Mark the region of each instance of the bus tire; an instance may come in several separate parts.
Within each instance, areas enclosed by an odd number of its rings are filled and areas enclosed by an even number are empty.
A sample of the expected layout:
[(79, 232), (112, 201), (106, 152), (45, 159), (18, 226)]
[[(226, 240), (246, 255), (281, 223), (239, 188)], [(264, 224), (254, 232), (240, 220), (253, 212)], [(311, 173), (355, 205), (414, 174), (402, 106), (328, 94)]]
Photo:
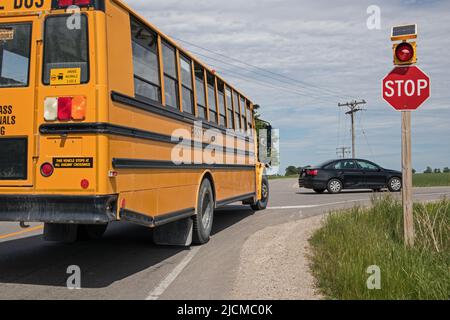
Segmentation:
[(264, 210), (267, 208), (269, 197), (270, 192), (269, 187), (269, 182), (267, 177), (265, 175), (262, 180), (262, 199), (257, 201), (255, 202), (257, 203), (252, 204), (251, 207), (254, 211), (259, 211)]
[(197, 214), (193, 218), (193, 243), (199, 245), (209, 242), (213, 223), (215, 202), (211, 183), (209, 179), (204, 179), (201, 184), (199, 191), (197, 207)]
[(101, 239), (104, 234), (107, 230), (108, 224), (100, 224), (98, 225), (78, 225), (78, 236), (77, 240), (85, 241), (90, 240), (97, 240)]

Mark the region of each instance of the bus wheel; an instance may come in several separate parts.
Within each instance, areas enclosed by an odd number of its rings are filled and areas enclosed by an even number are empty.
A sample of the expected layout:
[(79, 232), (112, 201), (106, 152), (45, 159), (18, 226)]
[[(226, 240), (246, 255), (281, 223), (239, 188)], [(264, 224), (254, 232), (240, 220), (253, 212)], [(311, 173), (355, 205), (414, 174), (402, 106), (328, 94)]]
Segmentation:
[(209, 241), (213, 223), (214, 211), (214, 196), (212, 188), (211, 183), (208, 179), (204, 179), (200, 187), (199, 196), (198, 194), (197, 214), (193, 218), (193, 244), (204, 244)]
[(101, 224), (99, 225), (79, 225), (78, 228), (78, 240), (97, 240), (101, 239), (104, 234), (107, 230), (108, 224)]
[(255, 211), (259, 211), (264, 210), (267, 208), (269, 197), (269, 182), (267, 177), (265, 175), (262, 180), (262, 199), (257, 201), (256, 203), (251, 205), (251, 208)]

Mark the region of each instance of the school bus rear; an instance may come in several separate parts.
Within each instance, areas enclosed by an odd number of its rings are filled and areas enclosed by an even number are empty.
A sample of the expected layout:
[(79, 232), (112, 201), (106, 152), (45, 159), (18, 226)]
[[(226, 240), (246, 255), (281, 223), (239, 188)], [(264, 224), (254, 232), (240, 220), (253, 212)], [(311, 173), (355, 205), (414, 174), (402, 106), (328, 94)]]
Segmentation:
[[(107, 120), (107, 100), (106, 53), (104, 12), (96, 9), (97, 1), (76, 0), (72, 1), (32, 0), (13, 0), (0, 4), (0, 221), (27, 221), (81, 224), (104, 224), (116, 218), (116, 196), (109, 195), (108, 182), (107, 139), (104, 135), (74, 134), (45, 134), (41, 126), (52, 124), (95, 123)], [(78, 4), (82, 7), (80, 12), (68, 12), (58, 7), (67, 3)], [(91, 8), (82, 8), (89, 3)]]

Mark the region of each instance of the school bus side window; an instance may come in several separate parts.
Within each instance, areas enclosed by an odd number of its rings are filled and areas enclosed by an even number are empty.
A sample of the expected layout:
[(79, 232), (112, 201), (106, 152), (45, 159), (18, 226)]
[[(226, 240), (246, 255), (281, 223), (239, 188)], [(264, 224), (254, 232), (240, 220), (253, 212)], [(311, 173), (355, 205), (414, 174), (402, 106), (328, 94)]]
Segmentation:
[(182, 88), (182, 98), (183, 104), (182, 102), (183, 111), (194, 115), (194, 107), (193, 103), (194, 101), (193, 96), (192, 75), (191, 60), (184, 56), (180, 55), (180, 64)]
[(240, 100), (240, 108), (242, 115), (243, 130), (248, 130), (248, 126), (247, 119), (248, 118), (246, 109), (245, 100), (241, 95)]
[(44, 57), (44, 67), (43, 82), (46, 86), (50, 84), (50, 75), (52, 69), (80, 69), (80, 83), (87, 83), (89, 80), (88, 29), (87, 17), (81, 14), (81, 28), (69, 29), (67, 26), (67, 19), (70, 15), (61, 15), (59, 16), (51, 16), (46, 19), (45, 24)]
[(196, 64), (195, 65), (195, 72), (196, 86), (197, 106), (198, 114), (197, 116), (202, 119), (207, 119), (206, 99), (205, 98), (205, 87), (204, 70), (200, 65)]
[(218, 90), (219, 110), (219, 124), (222, 126), (226, 127), (226, 114), (225, 105), (224, 88), (224, 84), (222, 81), (218, 80)]
[(217, 123), (217, 107), (216, 103), (215, 84), (215, 77), (211, 74), (208, 71), (207, 75), (208, 91), (208, 96), (209, 114), (209, 118), (210, 122)]
[(175, 48), (169, 44), (163, 41), (162, 44), (163, 59), (164, 73), (164, 87), (166, 103), (167, 106), (179, 109), (178, 96), (178, 74), (177, 69)]
[(133, 18), (131, 20), (132, 43), (134, 76), (135, 93), (136, 97), (146, 98), (155, 101), (161, 102), (161, 90), (159, 74), (159, 65), (157, 45), (157, 35)]
[[(249, 130), (253, 129), (253, 118), (254, 116), (249, 103), (247, 101), (247, 121)], [(252, 131), (250, 131), (250, 134), (252, 134)]]
[(228, 118), (228, 124), (227, 128), (232, 129), (234, 129), (234, 123), (235, 121), (233, 112), (232, 99), (232, 93), (227, 87), (225, 90), (226, 97), (226, 101), (228, 112), (227, 110)]
[(233, 101), (235, 113), (235, 119), (236, 129), (239, 130), (241, 129), (241, 115), (238, 100), (238, 96), (236, 92), (233, 92)]

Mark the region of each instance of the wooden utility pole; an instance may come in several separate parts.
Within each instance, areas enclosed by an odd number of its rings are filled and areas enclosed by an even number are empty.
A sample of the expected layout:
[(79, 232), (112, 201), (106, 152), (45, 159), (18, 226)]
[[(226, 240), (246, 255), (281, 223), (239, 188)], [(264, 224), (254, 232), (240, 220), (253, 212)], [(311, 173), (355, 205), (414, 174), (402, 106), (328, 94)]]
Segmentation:
[(365, 105), (366, 101), (365, 100), (359, 101), (354, 100), (356, 101), (353, 101), (341, 104), (340, 102), (338, 105), (340, 107), (349, 107), (349, 111), (345, 113), (351, 116), (352, 136), (352, 157), (356, 159), (356, 144), (355, 123), (355, 114), (360, 111), (362, 111), (365, 109), (360, 108), (359, 105)]
[(413, 199), (412, 190), (413, 186), (412, 175), (412, 163), (411, 140), (411, 111), (402, 111), (402, 173), (403, 177), (402, 182), (402, 194), (404, 217), (404, 226), (405, 244), (410, 247), (414, 246), (415, 237), (413, 213)]

